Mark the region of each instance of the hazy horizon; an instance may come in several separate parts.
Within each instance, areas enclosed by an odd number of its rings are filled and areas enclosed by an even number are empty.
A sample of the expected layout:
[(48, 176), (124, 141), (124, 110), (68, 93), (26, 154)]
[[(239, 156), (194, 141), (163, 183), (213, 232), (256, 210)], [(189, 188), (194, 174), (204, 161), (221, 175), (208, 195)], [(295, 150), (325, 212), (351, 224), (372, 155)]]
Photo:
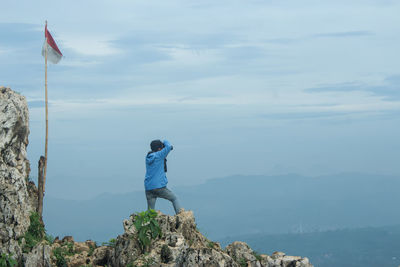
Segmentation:
[[(361, 176), (365, 175), (366, 176), (394, 177), (399, 177), (400, 181), (400, 176), (396, 174), (385, 174), (361, 172), (345, 172), (331, 173), (311, 175), (307, 175), (296, 173), (285, 173), (275, 172), (277, 173), (259, 174), (248, 175), (240, 174), (236, 174), (211, 178), (202, 180), (197, 183), (185, 184), (174, 184), (173, 180), (167, 187), (174, 189), (184, 190), (187, 188), (193, 188), (217, 181), (221, 181), (237, 177), (241, 177), (244, 179), (255, 177), (265, 177), (269, 178), (291, 176), (295, 176), (304, 178), (321, 179), (334, 176), (350, 175)], [(144, 188), (140, 187), (130, 188), (125, 191), (114, 192), (108, 191), (100, 192), (96, 194), (92, 195), (83, 195), (77, 198), (75, 197), (71, 198), (61, 196), (63, 195), (45, 194), (50, 198), (59, 200), (76, 201), (89, 201), (94, 200), (103, 196), (121, 195), (125, 195), (135, 193), (144, 193)], [(35, 183), (37, 184), (36, 177), (31, 177)], [(160, 200), (167, 202), (165, 200)], [(173, 211), (171, 207), (171, 212)]]
[[(400, 198), (398, 192), (400, 181), (399, 176), (390, 176), (359, 174), (345, 174), (310, 177), (293, 175), (259, 176), (233, 176), (210, 180), (203, 184), (192, 186), (176, 186), (172, 188), (184, 208), (193, 211), (199, 228), (211, 238), (218, 239), (240, 234), (269, 233), (315, 232), (347, 228), (376, 227), (391, 225), (400, 225), (400, 215), (393, 213)], [(51, 234), (60, 235), (72, 235), (79, 240), (93, 239), (99, 241), (106, 241), (120, 233), (122, 226), (121, 222), (132, 214), (147, 209), (143, 190), (119, 194), (105, 193), (89, 200), (67, 200), (48, 196), (45, 202), (44, 210), (46, 225)], [(159, 198), (155, 208), (165, 214), (173, 215), (174, 211), (170, 202)]]

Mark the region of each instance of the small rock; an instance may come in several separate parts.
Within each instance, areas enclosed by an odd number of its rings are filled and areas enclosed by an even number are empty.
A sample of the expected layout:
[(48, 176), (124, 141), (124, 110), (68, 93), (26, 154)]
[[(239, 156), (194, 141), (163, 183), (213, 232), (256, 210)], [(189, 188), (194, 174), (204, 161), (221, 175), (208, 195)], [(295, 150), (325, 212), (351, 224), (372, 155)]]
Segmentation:
[(73, 243), (74, 241), (73, 237), (71, 236), (66, 236), (62, 239), (62, 243), (68, 243), (66, 242), (70, 243)]

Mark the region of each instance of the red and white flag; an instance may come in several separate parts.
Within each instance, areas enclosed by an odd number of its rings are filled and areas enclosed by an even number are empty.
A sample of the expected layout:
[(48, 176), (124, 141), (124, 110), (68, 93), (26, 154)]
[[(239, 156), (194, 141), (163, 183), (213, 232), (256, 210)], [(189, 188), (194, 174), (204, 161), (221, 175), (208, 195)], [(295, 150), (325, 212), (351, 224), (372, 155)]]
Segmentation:
[(61, 59), (63, 55), (62, 54), (58, 47), (49, 31), (47, 29), (47, 25), (46, 23), (45, 30), (45, 41), (42, 50), (42, 54), (45, 58), (45, 53), (47, 49), (47, 59), (51, 62), (55, 64), (57, 64)]

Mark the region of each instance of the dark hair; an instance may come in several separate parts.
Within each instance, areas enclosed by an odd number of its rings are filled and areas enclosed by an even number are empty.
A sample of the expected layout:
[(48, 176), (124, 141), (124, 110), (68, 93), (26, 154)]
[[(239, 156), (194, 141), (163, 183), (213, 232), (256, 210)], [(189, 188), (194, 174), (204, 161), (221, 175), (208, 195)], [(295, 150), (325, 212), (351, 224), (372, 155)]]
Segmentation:
[(160, 140), (153, 140), (150, 145), (152, 151), (155, 152), (159, 150), (159, 148), (163, 148), (164, 145), (163, 144)]
[[(148, 155), (154, 152), (156, 152), (160, 149), (158, 148), (164, 148), (164, 145), (162, 141), (158, 140), (153, 140), (150, 145), (152, 151), (148, 152)], [(167, 160), (165, 157), (164, 162), (164, 171), (167, 172)]]

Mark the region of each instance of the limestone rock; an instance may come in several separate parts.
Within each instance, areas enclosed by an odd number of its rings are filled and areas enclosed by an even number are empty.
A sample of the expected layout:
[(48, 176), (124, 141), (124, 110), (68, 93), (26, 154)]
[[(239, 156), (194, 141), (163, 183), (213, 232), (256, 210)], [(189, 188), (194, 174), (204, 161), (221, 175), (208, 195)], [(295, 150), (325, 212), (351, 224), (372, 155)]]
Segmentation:
[(93, 267), (102, 266), (110, 266), (110, 259), (113, 251), (113, 247), (103, 246), (97, 247), (96, 243), (90, 240), (83, 242), (75, 242), (71, 236), (65, 236), (62, 240), (56, 239), (52, 245), (51, 249), (52, 251), (52, 266), (56, 266), (57, 259), (54, 254), (54, 252), (57, 248), (59, 250), (64, 258), (66, 263), (68, 267), (93, 266)]
[(287, 256), (281, 252), (277, 252), (270, 256), (266, 255), (258, 255), (245, 242), (235, 242), (227, 246), (223, 251), (218, 243), (210, 241), (200, 233), (197, 229), (193, 212), (189, 211), (184, 211), (175, 216), (168, 216), (158, 212), (156, 219), (162, 231), (162, 237), (158, 237), (153, 240), (148, 250), (145, 254), (141, 249), (137, 231), (134, 225), (138, 215), (134, 214), (128, 219), (123, 221), (124, 234), (118, 236), (114, 252), (111, 258), (111, 265), (118, 267), (126, 266), (129, 264), (136, 266), (158, 266), (181, 267), (197, 266), (234, 267), (244, 266), (253, 267), (312, 267), (307, 258), (303, 258), (294, 256)]
[(221, 251), (216, 250), (209, 248), (190, 248), (182, 254), (180, 258), (179, 257), (173, 266), (191, 267), (189, 266), (200, 266), (221, 267), (226, 266), (239, 267), (240, 265), (236, 262), (228, 255)]
[(102, 247), (99, 247), (94, 250), (92, 259), (93, 265), (98, 266), (107, 266), (109, 263), (113, 252), (113, 248), (104, 246), (100, 246)]
[(0, 253), (13, 254), (16, 258), (21, 259), (22, 255), (22, 251), (18, 241), (25, 233), (30, 224), (29, 217), (32, 211), (36, 210), (35, 203), (31, 203), (35, 197), (29, 194), (35, 194), (34, 185), (27, 182), (29, 176), (30, 168), (26, 150), (28, 144), (29, 122), (28, 106), (25, 98), (19, 94), (14, 92), (10, 88), (0, 87), (0, 153), (1, 151), (0, 160)]
[(308, 258), (304, 258), (297, 256), (288, 256), (284, 254), (286, 253), (280, 252), (274, 252), (271, 256), (263, 255), (261, 255), (262, 261), (261, 259), (262, 266), (271, 267), (312, 267), (314, 266), (310, 263)]
[(176, 266), (238, 266), (231, 257), (220, 248), (219, 244), (210, 241), (197, 230), (194, 216), (192, 211), (183, 211), (175, 216), (171, 216), (165, 215), (159, 212), (156, 219), (162, 231), (162, 237), (153, 241), (147, 255), (144, 255), (140, 245), (134, 223), (137, 217), (136, 214), (131, 215), (129, 219), (123, 222), (125, 233), (118, 237), (112, 261), (113, 266), (125, 266), (131, 263), (139, 265)]
[(31, 252), (27, 254), (24, 254), (23, 259), (24, 257), (24, 266), (27, 267), (48, 267), (52, 266), (51, 263), (51, 248), (47, 243), (43, 242), (33, 248)]
[(248, 266), (261, 267), (261, 265), (254, 254), (253, 250), (244, 242), (236, 241), (226, 247), (226, 251), (228, 255), (232, 257), (235, 261), (242, 262), (246, 262)]
[(87, 255), (87, 253), (81, 253), (79, 254), (75, 254), (68, 258), (68, 266), (71, 267), (77, 267), (84, 266), (91, 263), (88, 258)]

